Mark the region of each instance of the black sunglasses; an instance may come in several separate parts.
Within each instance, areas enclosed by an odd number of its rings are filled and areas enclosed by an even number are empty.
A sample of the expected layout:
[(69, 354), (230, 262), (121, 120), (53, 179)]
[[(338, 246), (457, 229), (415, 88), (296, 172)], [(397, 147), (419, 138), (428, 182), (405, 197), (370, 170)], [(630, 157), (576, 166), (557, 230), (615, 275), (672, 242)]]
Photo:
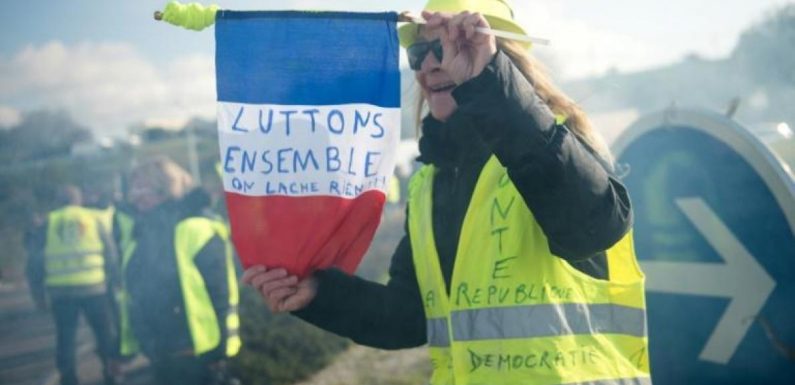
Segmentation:
[(406, 49), (410, 68), (415, 71), (419, 70), (429, 51), (432, 51), (437, 60), (441, 63), (443, 56), (443, 51), (440, 39), (438, 39), (428, 42), (420, 42), (413, 44)]

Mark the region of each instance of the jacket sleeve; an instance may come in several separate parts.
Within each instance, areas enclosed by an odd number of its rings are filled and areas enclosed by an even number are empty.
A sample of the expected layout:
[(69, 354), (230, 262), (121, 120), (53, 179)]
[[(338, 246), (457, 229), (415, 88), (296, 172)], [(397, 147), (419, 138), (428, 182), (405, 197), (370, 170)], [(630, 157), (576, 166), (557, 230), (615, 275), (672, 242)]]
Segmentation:
[(305, 308), (292, 314), (319, 327), (342, 336), (347, 337), (360, 344), (383, 349), (400, 349), (418, 346), (427, 343), (425, 317), (414, 269), (409, 239), (407, 234), (400, 242), (393, 254), (389, 271), (390, 279), (386, 285), (368, 281), (335, 269), (324, 270), (314, 273), (319, 282), (316, 298)]
[(120, 215), (118, 209), (114, 213), (112, 220), (112, 225), (110, 237), (113, 244), (118, 254), (119, 262), (119, 266), (121, 266), (123, 255), (122, 245), (121, 243), (122, 235)]
[(113, 291), (120, 286), (120, 259), (118, 250), (116, 244), (113, 240), (113, 236), (106, 228), (101, 221), (97, 220), (97, 224), (99, 229), (100, 237), (103, 247), (103, 255), (105, 263), (105, 272), (107, 277), (108, 287), (109, 291)]
[(194, 258), (194, 262), (200, 273), (203, 279), (219, 324), (219, 328), (221, 331), (221, 338), (219, 346), (210, 353), (219, 359), (224, 357), (227, 336), (226, 321), (226, 317), (229, 310), (229, 285), (227, 273), (226, 256), (226, 246), (222, 238), (216, 234), (199, 252)]
[(603, 161), (593, 153), (564, 124), (556, 124), (554, 114), (504, 52), (499, 51), (481, 74), (456, 88), (452, 94), (459, 106), (459, 113), (467, 115), (475, 122), (475, 126), (484, 141), (507, 169), (508, 174), (549, 240), (551, 252), (570, 261), (584, 260), (604, 251), (621, 239), (631, 226), (632, 216), (629, 198), (624, 186), (608, 172)]
[(27, 252), (26, 275), (32, 298), (37, 305), (43, 305), (45, 302), (45, 268), (44, 251), (45, 245), (47, 224), (32, 228), (27, 231), (24, 236), (24, 245)]

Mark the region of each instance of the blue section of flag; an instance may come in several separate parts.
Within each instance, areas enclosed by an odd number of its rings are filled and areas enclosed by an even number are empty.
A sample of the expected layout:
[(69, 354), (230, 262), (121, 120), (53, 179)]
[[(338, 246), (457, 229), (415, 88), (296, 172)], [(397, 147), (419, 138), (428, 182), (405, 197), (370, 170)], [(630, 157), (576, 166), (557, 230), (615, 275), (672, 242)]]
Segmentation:
[(215, 22), (217, 91), (218, 101), (259, 104), (314, 105), (330, 105), (356, 103), (365, 103), (385, 107), (400, 107), (400, 75), (398, 65), (398, 40), (396, 28), (397, 13), (346, 13), (340, 12), (258, 11), (254, 12), (218, 11)]

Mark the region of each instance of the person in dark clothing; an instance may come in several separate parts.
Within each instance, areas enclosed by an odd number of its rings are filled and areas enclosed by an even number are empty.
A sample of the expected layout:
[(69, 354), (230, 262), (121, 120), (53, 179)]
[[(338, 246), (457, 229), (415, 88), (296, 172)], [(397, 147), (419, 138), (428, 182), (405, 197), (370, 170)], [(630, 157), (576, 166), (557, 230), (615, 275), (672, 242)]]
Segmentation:
[[(430, 383), (533, 383), (533, 378), (543, 378), (545, 383), (576, 383), (629, 377), (642, 382), (648, 378), (648, 362), (615, 352), (626, 350), (636, 354), (646, 348), (642, 278), (631, 247), (632, 210), (626, 189), (614, 175), (609, 152), (580, 109), (548, 81), (523, 45), (474, 31), (492, 25), (523, 34), (505, 1), (462, 2), (480, 12), (465, 12), (459, 1), (431, 1), (425, 9), (461, 10), (456, 14), (423, 12), (427, 25), (401, 27), (401, 38), (430, 114), (422, 120), (419, 161), (426, 165), (410, 181), (406, 233), (393, 255), (387, 285), (367, 281), (335, 269), (321, 270), (301, 281), (277, 267), (253, 266), (244, 273), (243, 280), (259, 291), (273, 312), (288, 311), (310, 323), (368, 346), (391, 350), (428, 344), (435, 369)], [(528, 352), (556, 353), (547, 349), (549, 336), (561, 336), (551, 346), (595, 349), (614, 365), (542, 368)], [(598, 313), (606, 309), (631, 313), (630, 322), (615, 316), (604, 323)], [(520, 356), (524, 366), (508, 373), (502, 358)], [(604, 298), (620, 286), (633, 295), (632, 299)], [(601, 330), (622, 330), (609, 336)]]
[(131, 174), (131, 185), (129, 196), (135, 210), (127, 210), (126, 215), (133, 217), (130, 237), (135, 242), (125, 250), (123, 277), (125, 314), (130, 319), (121, 322), (131, 325), (133, 341), (121, 341), (122, 351), (129, 354), (133, 349), (125, 348), (135, 344), (151, 361), (155, 379), (162, 384), (208, 384), (219, 375), (227, 356), (235, 354), (240, 345), (236, 330), (228, 327), (229, 317), (236, 317), (236, 283), (234, 272), (230, 273), (231, 255), (225, 228), (206, 210), (211, 203), (209, 196), (201, 189), (191, 189), (192, 181), (189, 175), (174, 162), (166, 158), (157, 158), (138, 166)]
[(78, 384), (78, 379), (75, 360), (77, 328), (80, 314), (84, 315), (95, 336), (98, 354), (103, 364), (103, 376), (106, 384), (116, 383), (117, 369), (113, 309), (109, 294), (117, 284), (118, 260), (116, 251), (104, 226), (92, 210), (82, 207), (82, 193), (76, 186), (67, 185), (60, 189), (58, 199), (61, 207), (48, 215), (46, 221), (30, 229), (25, 236), (25, 242), (29, 255), (27, 265), (27, 276), (32, 296), (37, 308), (46, 310), (49, 301), (56, 327), (56, 362), (60, 375), (61, 384)]

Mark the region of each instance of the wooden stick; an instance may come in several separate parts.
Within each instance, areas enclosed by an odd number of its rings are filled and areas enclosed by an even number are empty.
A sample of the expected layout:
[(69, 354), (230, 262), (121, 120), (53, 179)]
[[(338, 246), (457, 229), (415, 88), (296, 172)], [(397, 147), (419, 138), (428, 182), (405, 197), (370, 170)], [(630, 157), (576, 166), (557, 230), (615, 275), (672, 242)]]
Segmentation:
[[(544, 38), (532, 37), (525, 35), (511, 32), (480, 27), (476, 27), (475, 30), (481, 33), (518, 41), (526, 42), (535, 44), (546, 45), (550, 45), (550, 40)], [(404, 11), (399, 14), (398, 18), (398, 22), (404, 22), (418, 24), (426, 24), (426, 21), (420, 17), (413, 15), (408, 11)], [(155, 20), (160, 21), (162, 20), (163, 14), (161, 11), (155, 11), (153, 15)]]

